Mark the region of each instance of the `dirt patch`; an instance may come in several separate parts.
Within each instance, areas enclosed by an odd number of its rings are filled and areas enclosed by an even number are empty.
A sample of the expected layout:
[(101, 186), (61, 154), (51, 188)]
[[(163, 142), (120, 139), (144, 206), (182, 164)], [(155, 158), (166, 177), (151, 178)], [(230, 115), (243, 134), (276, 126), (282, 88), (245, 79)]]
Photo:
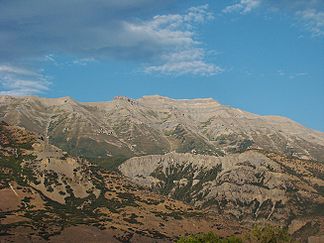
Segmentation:
[(10, 188), (0, 189), (0, 211), (10, 211), (17, 210), (19, 207), (21, 203), (21, 200)]
[(109, 229), (105, 230), (99, 230), (98, 228), (89, 226), (72, 226), (74, 227), (65, 228), (67, 229), (63, 230), (61, 234), (57, 236), (51, 237), (50, 242), (56, 243), (67, 242), (73, 242), (84, 243), (88, 242), (99, 243), (109, 242), (113, 243), (117, 243), (121, 242), (119, 241), (114, 237), (119, 233), (113, 231)]

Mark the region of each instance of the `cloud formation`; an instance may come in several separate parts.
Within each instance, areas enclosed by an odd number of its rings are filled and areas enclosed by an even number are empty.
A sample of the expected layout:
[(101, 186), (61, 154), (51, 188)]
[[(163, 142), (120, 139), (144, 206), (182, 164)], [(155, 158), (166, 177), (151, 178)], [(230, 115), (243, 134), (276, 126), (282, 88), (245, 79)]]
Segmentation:
[(245, 14), (249, 12), (250, 12), (255, 9), (258, 8), (261, 3), (261, 0), (241, 0), (237, 3), (232, 5), (230, 5), (223, 9), (223, 13), (225, 13), (240, 12), (241, 14)]
[(305, 9), (307, 10), (299, 11), (296, 14), (296, 15), (301, 18), (302, 21), (307, 30), (311, 32), (314, 36), (323, 36), (324, 34), (324, 11), (318, 11), (314, 9)]
[(208, 11), (208, 5), (204, 5), (202, 6), (189, 8), (185, 15), (176, 14), (172, 15), (161, 15), (155, 16), (152, 20), (135, 24), (131, 24), (127, 23), (130, 31), (136, 32), (135, 36), (140, 36), (149, 39), (153, 39), (160, 44), (163, 48), (161, 53), (155, 62), (158, 64), (152, 65), (145, 66), (145, 72), (150, 73), (156, 72), (164, 74), (182, 74), (205, 75), (213, 75), (221, 72), (221, 68), (205, 61), (206, 57), (205, 52), (202, 48), (199, 48), (200, 43), (195, 40), (195, 32), (196, 24), (202, 24), (209, 20), (213, 19), (212, 13)]
[(205, 53), (202, 49), (194, 48), (190, 49), (167, 54), (162, 57), (164, 63), (157, 65), (147, 66), (144, 72), (151, 73), (155, 72), (165, 74), (188, 74), (201, 75), (208, 76), (217, 74), (223, 71), (219, 66), (212, 64), (206, 63), (204, 60)]
[(47, 77), (41, 73), (36, 72), (34, 71), (19, 67), (7, 65), (0, 65), (0, 95), (15, 95), (19, 96), (26, 95), (32, 95), (41, 93), (47, 91), (50, 84)]
[(236, 4), (230, 5), (226, 7), (221, 11), (224, 13), (229, 13), (238, 12), (242, 14), (246, 14), (258, 8), (263, 5), (267, 9), (276, 10), (274, 11), (283, 10), (293, 12), (293, 13), (297, 20), (297, 22), (301, 23), (313, 36), (323, 36), (324, 32), (324, 2), (321, 0), (293, 0), (295, 1), (287, 0), (281, 0), (277, 1), (267, 0), (239, 0)]
[[(137, 1), (125, 0), (118, 1), (110, 0), (96, 0), (92, 1), (82, 0), (73, 0), (69, 1), (61, 0), (52, 1), (46, 0), (30, 0), (27, 5), (24, 0), (5, 0), (1, 2), (0, 15), (0, 61), (14, 61), (29, 58), (38, 58), (50, 54), (58, 54), (73, 55), (82, 58), (94, 57), (103, 58), (115, 56), (127, 56), (127, 58), (137, 58), (142, 50), (149, 55), (150, 50), (145, 50), (145, 45), (138, 50), (138, 45), (141, 41), (146, 42), (154, 42), (154, 40), (141, 40), (141, 37), (135, 35), (126, 28), (125, 22), (131, 22), (143, 15), (148, 17), (154, 9), (161, 7), (162, 0), (141, 0)], [(156, 44), (157, 43), (147, 43), (149, 47)], [(166, 0), (166, 4), (172, 1)]]
[[(133, 60), (137, 62), (143, 62), (162, 65), (166, 64), (164, 58), (169, 52), (180, 52), (186, 50), (195, 50), (199, 44), (195, 39), (196, 31), (195, 26), (211, 19), (212, 15), (208, 10), (207, 5), (190, 8), (185, 14), (176, 14), (151, 16), (152, 12), (161, 10), (161, 5), (175, 4), (175, 0), (141, 0), (137, 1), (125, 0), (116, 1), (112, 0), (97, 0), (93, 1), (81, 0), (73, 0), (69, 1), (61, 0), (52, 1), (44, 0), (30, 0), (27, 5), (24, 0), (5, 0), (1, 2), (0, 15), (0, 63), (10, 63), (15, 66), (23, 60), (33, 60), (48, 59), (55, 55), (66, 55), (75, 58), (76, 64), (87, 63), (83, 60), (94, 60), (117, 59)], [(197, 64), (204, 65), (211, 70), (215, 69), (212, 64), (205, 63), (203, 56), (195, 60)], [(191, 73), (200, 74), (198, 66), (197, 70)]]

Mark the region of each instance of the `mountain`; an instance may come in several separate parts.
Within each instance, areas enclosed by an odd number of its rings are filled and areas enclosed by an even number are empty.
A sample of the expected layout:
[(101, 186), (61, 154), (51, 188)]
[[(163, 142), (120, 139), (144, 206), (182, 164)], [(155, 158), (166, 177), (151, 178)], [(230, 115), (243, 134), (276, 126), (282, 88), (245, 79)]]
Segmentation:
[(135, 185), (120, 174), (102, 169), (83, 159), (71, 157), (58, 148), (47, 143), (36, 135), (20, 127), (12, 126), (2, 122), (0, 126), (0, 238), (1, 242), (95, 242), (149, 242), (158, 241), (169, 242), (174, 240), (180, 235), (202, 232), (214, 231), (221, 235), (232, 234), (236, 232), (241, 232), (242, 228), (237, 223), (228, 221), (217, 215), (207, 215), (203, 212), (181, 202), (153, 193)]
[[(35, 236), (60, 240), (68, 239), (71, 231), (76, 235), (86, 232), (123, 241), (123, 237), (150, 241), (154, 239), (173, 240), (179, 235), (198, 232), (216, 231), (223, 235), (231, 233), (241, 233), (255, 223), (269, 223), (287, 227), (294, 237), (305, 242), (309, 236), (324, 234), (324, 133), (308, 129), (284, 117), (270, 116), (261, 116), (223, 105), (212, 99), (176, 100), (159, 96), (147, 96), (136, 100), (125, 97), (117, 97), (111, 102), (84, 103), (76, 101), (69, 97), (50, 99), (35, 97), (20, 97), (0, 96), (0, 118), (3, 122), (0, 137), (3, 162), (0, 167), (5, 176), (0, 178), (5, 194), (15, 198), (13, 190), (23, 195), (25, 190), (33, 193), (15, 200), (16, 208), (5, 210), (4, 230), (0, 233), (11, 237), (21, 231), (19, 227), (29, 225)], [(49, 215), (51, 223), (38, 230), (40, 221)], [(60, 218), (64, 218), (64, 227), (58, 227)], [(30, 214), (29, 207), (39, 210)], [(9, 212), (14, 212), (13, 219), (8, 218)], [(17, 239), (26, 239), (26, 232)], [(18, 222), (13, 228), (11, 222)], [(34, 203), (27, 205), (28, 199)], [(12, 206), (4, 203), (4, 208)], [(23, 217), (22, 222), (15, 217)]]
[(188, 153), (218, 156), (234, 153), (243, 152), (249, 149), (256, 149), (273, 152), (291, 157), (320, 161), (324, 161), (324, 134), (304, 127), (286, 118), (273, 116), (260, 116), (223, 105), (211, 99), (176, 100), (159, 96), (148, 96), (135, 100), (125, 97), (116, 97), (112, 102), (90, 103), (80, 103), (68, 97), (54, 99), (48, 99), (33, 97), (17, 97), (1, 96), (0, 101), (0, 117), (8, 123), (21, 126), (31, 131), (41, 135), (51, 143), (74, 155), (81, 156), (110, 167), (113, 163), (118, 164), (131, 157), (155, 154), (164, 154), (174, 151), (181, 153)]

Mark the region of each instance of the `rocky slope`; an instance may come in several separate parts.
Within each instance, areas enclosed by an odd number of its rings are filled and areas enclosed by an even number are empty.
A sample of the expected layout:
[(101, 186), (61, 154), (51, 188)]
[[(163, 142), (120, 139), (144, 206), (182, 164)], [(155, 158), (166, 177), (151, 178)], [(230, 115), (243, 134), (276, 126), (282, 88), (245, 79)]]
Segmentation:
[(295, 218), (321, 214), (324, 207), (324, 163), (295, 159), (291, 159), (275, 154), (263, 153), (259, 151), (247, 151), (242, 153), (229, 155), (221, 157), (173, 153), (162, 155), (154, 155), (132, 158), (123, 163), (119, 168), (122, 173), (130, 178), (135, 182), (176, 199), (181, 200), (201, 208), (208, 208), (222, 214), (231, 215), (240, 220), (270, 220), (282, 223), (288, 224)]
[(323, 133), (308, 129), (286, 118), (270, 116), (260, 116), (222, 105), (211, 99), (175, 100), (169, 98), (157, 96), (149, 96), (136, 100), (125, 97), (116, 97), (112, 102), (92, 103), (80, 103), (68, 97), (55, 99), (46, 99), (34, 97), (18, 97), (1, 96), (0, 101), (0, 117), (8, 123), (24, 127), (48, 139), (53, 144), (75, 155), (79, 155), (101, 163), (108, 167), (132, 157), (153, 154), (164, 154), (174, 151), (181, 153), (188, 153), (221, 156), (232, 153), (243, 152), (249, 149), (259, 149), (288, 156), (320, 161), (324, 161), (324, 137)]
[(289, 158), (278, 154), (255, 150), (250, 150), (242, 153), (232, 154), (221, 157), (202, 155), (171, 153), (164, 155), (151, 155), (131, 158), (119, 166), (119, 170), (137, 184), (141, 185), (161, 194), (188, 203), (202, 210), (206, 210), (210, 213), (229, 216), (232, 221), (237, 221), (244, 225), (250, 225), (256, 223), (275, 223), (289, 228), (289, 232), (302, 242), (307, 242), (308, 237), (314, 235), (323, 236), (324, 229), (324, 166), (322, 162)]
[(173, 241), (180, 235), (202, 232), (215, 231), (222, 235), (242, 232), (242, 227), (219, 216), (212, 215), (206, 216), (203, 211), (199, 211), (181, 202), (148, 191), (132, 183), (117, 173), (104, 170), (91, 164), (85, 160), (71, 157), (61, 150), (49, 144), (34, 134), (22, 128), (2, 123), (0, 125), (0, 242), (65, 242), (69, 241), (94, 242), (151, 242), (155, 241), (168, 242)]

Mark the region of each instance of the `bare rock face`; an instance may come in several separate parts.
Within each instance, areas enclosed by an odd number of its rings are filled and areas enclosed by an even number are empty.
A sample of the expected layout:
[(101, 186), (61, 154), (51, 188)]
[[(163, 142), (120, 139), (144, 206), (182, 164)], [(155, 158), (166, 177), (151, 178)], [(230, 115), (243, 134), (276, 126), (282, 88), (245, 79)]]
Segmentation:
[(291, 159), (275, 154), (265, 154), (258, 151), (247, 151), (240, 154), (234, 154), (221, 157), (174, 153), (163, 155), (153, 155), (129, 159), (120, 166), (119, 170), (138, 184), (149, 187), (155, 191), (202, 208), (208, 208), (223, 214), (231, 215), (240, 220), (270, 220), (286, 224), (295, 218), (318, 214), (320, 210), (324, 209), (324, 182), (323, 178), (324, 172), (324, 163), (293, 159)]
[(15, 97), (1, 96), (0, 101), (0, 117), (10, 124), (22, 126), (47, 138), (53, 144), (74, 155), (79, 155), (99, 162), (104, 165), (119, 164), (123, 161), (134, 156), (140, 156), (154, 154), (164, 154), (174, 151), (181, 153), (189, 153), (218, 156), (245, 151), (249, 149), (259, 149), (288, 156), (311, 160), (324, 161), (324, 137), (323, 133), (308, 129), (286, 118), (270, 116), (260, 116), (237, 109), (222, 105), (212, 99), (177, 100), (159, 96), (148, 96), (135, 100), (125, 97), (116, 97), (112, 102), (90, 103), (80, 103), (68, 97), (53, 99), (48, 99), (33, 97)]

